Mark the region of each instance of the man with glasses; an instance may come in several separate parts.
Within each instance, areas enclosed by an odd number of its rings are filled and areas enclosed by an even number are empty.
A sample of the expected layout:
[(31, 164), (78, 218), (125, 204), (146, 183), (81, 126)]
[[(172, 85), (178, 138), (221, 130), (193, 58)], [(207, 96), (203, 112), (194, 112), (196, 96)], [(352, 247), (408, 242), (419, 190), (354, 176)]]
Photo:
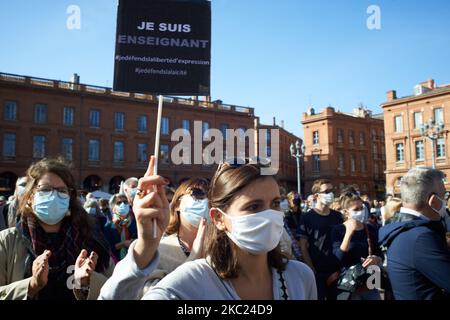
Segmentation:
[(380, 243), (387, 249), (387, 268), (395, 300), (419, 300), (450, 299), (450, 254), (445, 237), (444, 220), (447, 214), (445, 196), (444, 173), (437, 169), (421, 167), (411, 168), (402, 179), (400, 187), (401, 192), (402, 208), (391, 218), (391, 222), (380, 229), (379, 234)]
[(339, 269), (339, 264), (332, 251), (330, 236), (331, 230), (334, 226), (344, 223), (340, 212), (330, 209), (330, 205), (334, 202), (333, 186), (329, 180), (323, 179), (319, 179), (314, 182), (312, 189), (315, 201), (315, 207), (300, 216), (298, 232), (300, 239), (300, 247), (304, 261), (315, 273), (318, 292), (318, 300), (328, 299), (333, 301), (336, 297), (336, 289), (334, 284), (327, 281), (331, 275)]

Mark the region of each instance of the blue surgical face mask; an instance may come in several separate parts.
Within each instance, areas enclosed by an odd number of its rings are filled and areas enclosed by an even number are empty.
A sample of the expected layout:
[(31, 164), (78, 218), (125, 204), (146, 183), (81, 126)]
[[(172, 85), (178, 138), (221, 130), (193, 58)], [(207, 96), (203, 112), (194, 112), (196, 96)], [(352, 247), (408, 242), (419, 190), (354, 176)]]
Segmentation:
[(202, 218), (210, 220), (209, 213), (208, 200), (206, 199), (198, 200), (189, 195), (185, 195), (181, 198), (180, 207), (180, 212), (183, 217), (194, 227), (198, 227)]
[(121, 215), (122, 216), (127, 216), (129, 213), (130, 208), (128, 204), (122, 203), (120, 205), (116, 205), (116, 210), (117, 214)]
[(137, 188), (130, 188), (129, 192), (132, 199), (133, 197), (133, 200), (136, 195), (137, 193)]
[(44, 195), (40, 192), (37, 192), (34, 196), (34, 200), (32, 208), (36, 216), (43, 222), (49, 225), (54, 225), (60, 222), (65, 216), (69, 209), (70, 197), (65, 198), (61, 199), (54, 190), (50, 195)]
[(94, 207), (88, 207), (90, 208), (85, 208), (85, 209), (88, 214), (95, 215), (96, 213), (96, 208)]

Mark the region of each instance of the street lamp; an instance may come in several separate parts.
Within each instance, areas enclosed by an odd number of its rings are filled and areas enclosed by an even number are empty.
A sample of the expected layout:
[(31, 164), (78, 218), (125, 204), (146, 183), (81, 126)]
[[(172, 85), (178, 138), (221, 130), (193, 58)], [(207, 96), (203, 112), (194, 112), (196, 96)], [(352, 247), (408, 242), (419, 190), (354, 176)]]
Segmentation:
[(300, 164), (300, 160), (303, 156), (304, 158), (305, 150), (305, 145), (300, 142), (300, 140), (297, 140), (294, 146), (294, 143), (291, 143), (290, 148), (290, 152), (292, 157), (296, 158), (297, 168), (297, 191), (301, 200), (301, 185)]
[(421, 135), (429, 139), (431, 143), (432, 147), (431, 148), (432, 154), (431, 152), (432, 158), (432, 167), (434, 168), (436, 167), (435, 162), (435, 143), (442, 135), (444, 131), (444, 123), (442, 122), (436, 123), (430, 118), (428, 122), (421, 125)]

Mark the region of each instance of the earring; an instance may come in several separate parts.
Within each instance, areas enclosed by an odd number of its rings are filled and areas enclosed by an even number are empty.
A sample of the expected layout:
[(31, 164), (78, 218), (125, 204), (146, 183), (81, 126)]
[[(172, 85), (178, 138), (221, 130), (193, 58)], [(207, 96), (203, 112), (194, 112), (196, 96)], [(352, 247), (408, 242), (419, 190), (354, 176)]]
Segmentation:
[(69, 217), (71, 216), (71, 213), (70, 208), (66, 213), (67, 214), (64, 216)]

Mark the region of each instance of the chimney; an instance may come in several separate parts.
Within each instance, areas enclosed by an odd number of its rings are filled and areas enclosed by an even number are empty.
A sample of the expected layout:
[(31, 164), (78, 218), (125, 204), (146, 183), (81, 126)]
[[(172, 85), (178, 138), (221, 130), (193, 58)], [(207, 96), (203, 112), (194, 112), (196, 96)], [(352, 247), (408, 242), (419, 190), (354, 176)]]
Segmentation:
[(435, 89), (435, 83), (434, 79), (429, 79), (427, 85), (429, 89)]
[(284, 129), (284, 120), (281, 120), (281, 128)]
[(276, 126), (276, 117), (273, 117), (273, 126)]
[(71, 78), (70, 82), (74, 84), (80, 84), (80, 76), (76, 73), (74, 73)]
[(395, 90), (391, 90), (387, 92), (387, 100), (388, 102), (397, 99), (397, 95)]

